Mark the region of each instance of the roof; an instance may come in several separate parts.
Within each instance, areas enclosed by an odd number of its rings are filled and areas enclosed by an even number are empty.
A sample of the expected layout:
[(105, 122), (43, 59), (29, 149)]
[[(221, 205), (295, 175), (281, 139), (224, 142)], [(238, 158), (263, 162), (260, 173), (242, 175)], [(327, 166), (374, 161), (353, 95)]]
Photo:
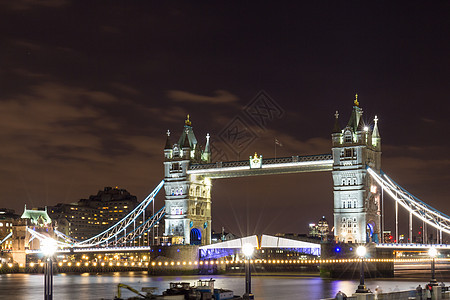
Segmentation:
[(50, 224), (52, 221), (48, 214), (46, 210), (42, 211), (43, 210), (27, 210), (26, 207), (21, 217), (23, 219), (31, 219), (31, 222), (36, 225), (43, 225)]
[(338, 116), (339, 116), (338, 112), (336, 110), (335, 117), (335, 121), (332, 133), (341, 133), (341, 128), (340, 128)]
[(167, 131), (167, 136), (166, 143), (164, 149), (172, 149), (172, 146), (170, 140), (170, 131)]
[(178, 142), (178, 146), (179, 145), (182, 147), (188, 146), (185, 143), (186, 136), (187, 136), (189, 143), (189, 147), (192, 149), (194, 149), (197, 142), (196, 138), (194, 134), (193, 129), (190, 125), (185, 125), (181, 136)]

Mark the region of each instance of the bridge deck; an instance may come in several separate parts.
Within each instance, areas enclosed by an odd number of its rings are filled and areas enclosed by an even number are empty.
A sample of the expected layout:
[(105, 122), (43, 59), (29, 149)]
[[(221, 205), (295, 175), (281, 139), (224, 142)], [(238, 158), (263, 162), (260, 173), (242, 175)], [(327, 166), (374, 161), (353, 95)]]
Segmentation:
[(219, 162), (207, 164), (194, 164), (189, 167), (188, 174), (203, 175), (213, 178), (228, 178), (261, 175), (283, 174), (304, 172), (327, 171), (331, 171), (333, 163), (332, 154), (324, 154), (322, 155), (298, 156), (262, 159), (262, 164), (258, 167), (251, 167), (249, 160), (241, 161), (223, 162)]

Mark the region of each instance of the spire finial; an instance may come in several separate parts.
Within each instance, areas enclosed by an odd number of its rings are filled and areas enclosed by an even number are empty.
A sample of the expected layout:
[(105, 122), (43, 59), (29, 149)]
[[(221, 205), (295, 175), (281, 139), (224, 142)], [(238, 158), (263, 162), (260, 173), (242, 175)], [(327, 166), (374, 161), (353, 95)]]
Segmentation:
[(375, 124), (377, 124), (378, 120), (378, 118), (376, 114), (374, 120)]
[(335, 118), (338, 119), (339, 115), (338, 111), (336, 110), (335, 114)]
[(358, 96), (357, 92), (355, 95), (354, 105), (359, 107)]
[(206, 136), (207, 141), (209, 141), (210, 137), (210, 134), (208, 132)]
[(168, 135), (166, 136), (170, 136), (170, 130), (167, 130), (166, 134)]
[(188, 113), (187, 118), (185, 121), (185, 125), (191, 126), (190, 116)]

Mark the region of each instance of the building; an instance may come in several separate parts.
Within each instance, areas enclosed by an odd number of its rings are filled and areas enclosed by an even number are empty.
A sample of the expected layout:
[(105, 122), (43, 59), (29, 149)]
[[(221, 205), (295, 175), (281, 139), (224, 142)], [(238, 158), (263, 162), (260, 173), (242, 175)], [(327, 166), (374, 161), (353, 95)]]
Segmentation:
[(309, 236), (312, 237), (317, 237), (321, 239), (322, 240), (326, 240), (328, 239), (329, 231), (329, 227), (328, 222), (325, 217), (324, 215), (318, 222), (317, 224), (313, 223), (309, 224)]
[(9, 237), (13, 230), (13, 225), (16, 224), (20, 217), (19, 215), (15, 214), (15, 211), (11, 209), (1, 208), (0, 209), (0, 250), (11, 250), (12, 248), (12, 239), (13, 238)]
[(196, 138), (188, 115), (182, 132), (180, 137), (176, 143), (170, 142), (170, 133), (168, 130), (166, 144), (164, 150), (164, 166), (165, 182), (164, 186), (166, 195), (165, 205), (166, 209), (165, 222), (165, 235), (172, 237), (172, 243), (177, 244), (211, 244), (211, 179), (203, 176), (188, 175), (187, 171), (191, 163), (196, 164), (209, 163), (211, 159), (211, 155), (209, 137), (209, 133), (206, 137), (206, 143), (204, 148), (198, 143)]
[(334, 189), (334, 235), (338, 241), (353, 243), (377, 242), (381, 240), (380, 231), (380, 192), (375, 182), (367, 172), (366, 167), (370, 167), (379, 173), (381, 166), (381, 139), (378, 128), (378, 120), (375, 115), (373, 127), (369, 124), (364, 122), (362, 116), (363, 112), (360, 107), (356, 94), (350, 119), (343, 130), (340, 126), (337, 111), (335, 117), (335, 123), (332, 135), (333, 172), (332, 170)]
[[(136, 196), (131, 195), (126, 189), (106, 187), (102, 190), (98, 191), (97, 195), (92, 195), (87, 199), (82, 199), (75, 203), (66, 204), (60, 203), (53, 207), (49, 207), (48, 211), (50, 215), (55, 221), (55, 225), (59, 231), (78, 240), (84, 240), (96, 235), (119, 221), (135, 208), (139, 203)], [(137, 223), (137, 225), (142, 223), (142, 217)], [(151, 216), (150, 211), (146, 216)]]
[(212, 244), (226, 241), (233, 240), (239, 238), (237, 235), (225, 231), (224, 227), (222, 227), (222, 231), (217, 233), (213, 231), (212, 230), (211, 238), (211, 242)]

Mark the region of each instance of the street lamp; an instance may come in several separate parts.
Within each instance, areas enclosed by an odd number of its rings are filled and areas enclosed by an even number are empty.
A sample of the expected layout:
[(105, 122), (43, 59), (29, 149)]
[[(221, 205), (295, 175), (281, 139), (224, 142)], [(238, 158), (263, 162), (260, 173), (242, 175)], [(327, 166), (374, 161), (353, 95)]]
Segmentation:
[(356, 293), (369, 293), (369, 292), (364, 282), (364, 258), (367, 252), (367, 250), (365, 246), (359, 246), (356, 250), (356, 252), (358, 256), (361, 260), (360, 265), (360, 283), (357, 290), (356, 289)]
[(52, 257), (56, 251), (57, 247), (56, 241), (50, 237), (45, 239), (41, 240), (41, 250), (44, 255), (46, 259), (46, 263), (44, 269), (44, 300), (53, 300), (53, 280)]
[(245, 293), (243, 297), (245, 299), (254, 299), (254, 295), (251, 292), (251, 277), (250, 260), (253, 254), (254, 250), (253, 244), (247, 243), (242, 246), (242, 251), (246, 259), (245, 264), (245, 274), (246, 282)]
[(430, 285), (435, 286), (439, 285), (438, 284), (437, 281), (435, 277), (435, 258), (438, 254), (437, 250), (435, 247), (431, 247), (428, 251), (428, 255), (432, 258), (431, 265), (431, 276)]

